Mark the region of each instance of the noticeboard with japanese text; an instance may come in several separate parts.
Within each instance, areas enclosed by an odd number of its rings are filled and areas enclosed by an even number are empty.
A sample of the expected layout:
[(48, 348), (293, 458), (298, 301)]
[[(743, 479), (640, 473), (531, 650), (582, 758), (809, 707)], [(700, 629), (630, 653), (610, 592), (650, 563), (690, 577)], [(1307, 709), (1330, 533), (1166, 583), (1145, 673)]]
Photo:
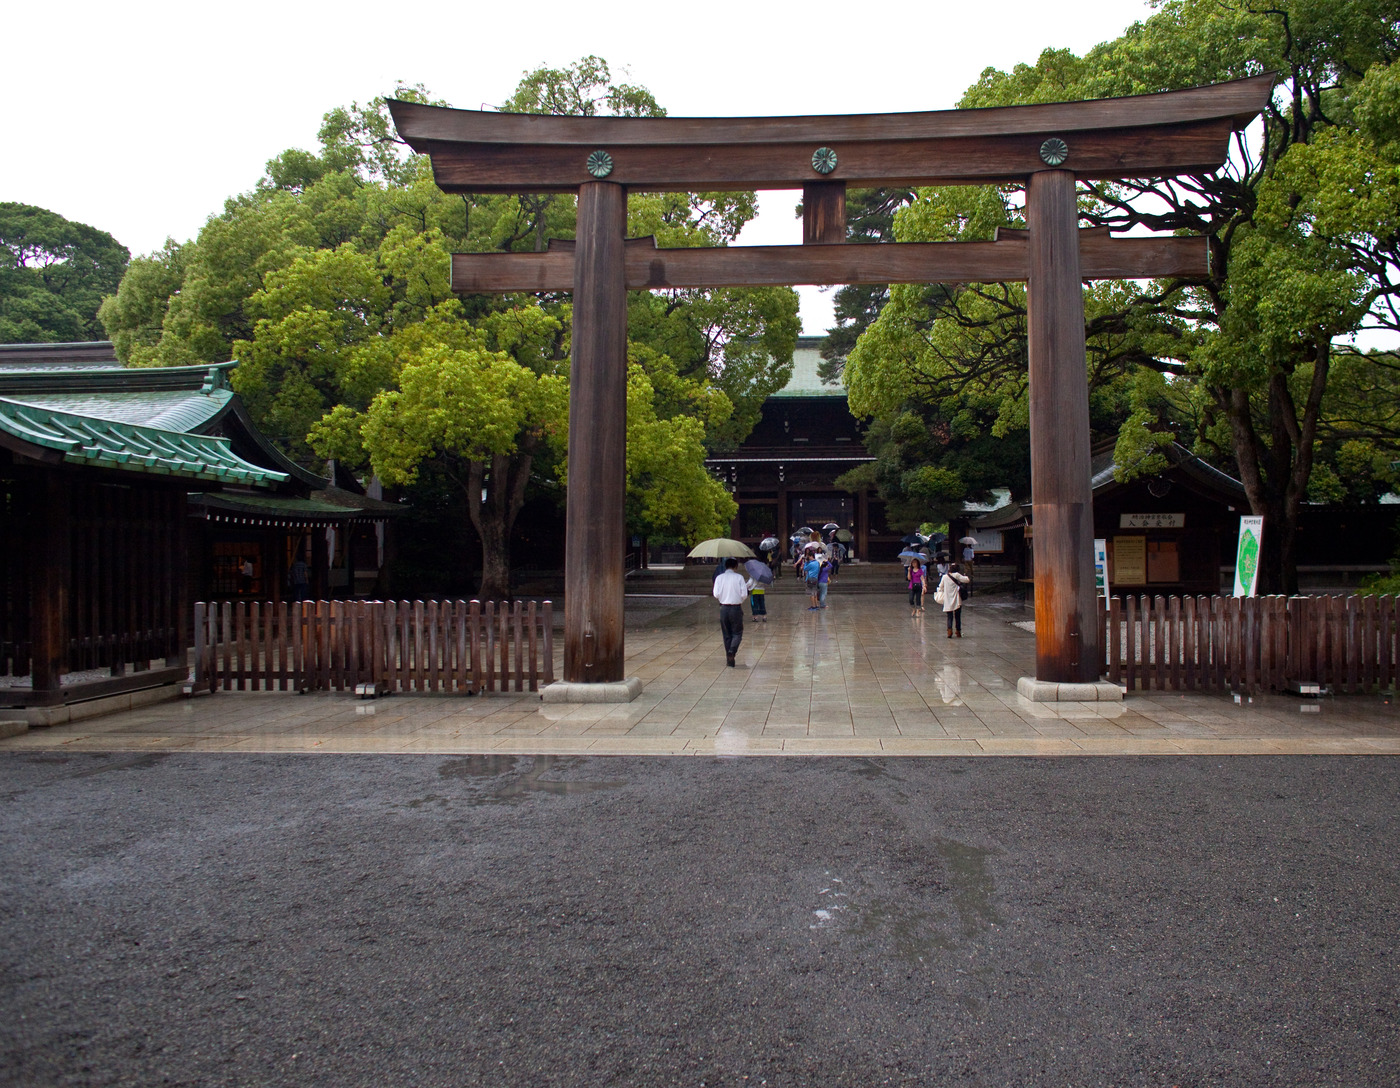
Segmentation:
[(1120, 585), (1142, 585), (1147, 583), (1147, 558), (1146, 537), (1139, 535), (1117, 536), (1113, 538), (1111, 579), (1113, 583)]

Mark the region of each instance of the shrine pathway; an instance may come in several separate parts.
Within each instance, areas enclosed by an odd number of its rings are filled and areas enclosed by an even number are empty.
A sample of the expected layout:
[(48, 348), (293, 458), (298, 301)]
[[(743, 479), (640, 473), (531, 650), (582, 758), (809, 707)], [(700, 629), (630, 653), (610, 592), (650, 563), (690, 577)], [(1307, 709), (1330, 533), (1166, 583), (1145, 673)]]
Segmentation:
[(534, 695), (397, 696), (364, 702), (350, 694), (221, 693), (157, 705), (0, 740), (0, 750), (327, 752), (643, 755), (1159, 755), (1400, 754), (1400, 714), (1391, 696), (1257, 697), (1236, 703), (1231, 695), (1135, 693), (1121, 703), (1033, 704), (1016, 694), (1016, 679), (1033, 671), (1035, 637), (1022, 627), (1031, 616), (1019, 602), (973, 597), (964, 610), (964, 638), (947, 639), (941, 614), (911, 619), (901, 596), (891, 594), (842, 595), (838, 584), (825, 612), (807, 612), (803, 596), (771, 594), (769, 623), (748, 622), (737, 668), (725, 667), (714, 602), (706, 598), (628, 598), (628, 672), (644, 680), (644, 694), (627, 705), (545, 705)]

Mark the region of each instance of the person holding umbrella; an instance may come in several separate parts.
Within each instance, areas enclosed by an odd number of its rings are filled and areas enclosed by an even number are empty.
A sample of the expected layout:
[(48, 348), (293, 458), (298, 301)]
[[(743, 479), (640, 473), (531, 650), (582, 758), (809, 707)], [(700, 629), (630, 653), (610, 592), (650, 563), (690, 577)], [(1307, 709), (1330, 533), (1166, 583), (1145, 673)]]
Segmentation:
[(726, 662), (729, 667), (736, 667), (736, 655), (743, 636), (743, 616), (742, 605), (754, 585), (752, 580), (744, 578), (738, 571), (738, 560), (731, 557), (723, 560), (725, 570), (714, 580), (713, 595), (720, 603), (720, 626), (726, 654)]
[(760, 543), (759, 548), (761, 560), (769, 567), (774, 580), (781, 575), (780, 541), (774, 536), (768, 535)]
[(755, 622), (766, 623), (766, 586), (774, 580), (775, 574), (768, 564), (758, 559), (747, 560), (744, 567), (749, 577), (751, 587), (749, 597), (752, 615)]

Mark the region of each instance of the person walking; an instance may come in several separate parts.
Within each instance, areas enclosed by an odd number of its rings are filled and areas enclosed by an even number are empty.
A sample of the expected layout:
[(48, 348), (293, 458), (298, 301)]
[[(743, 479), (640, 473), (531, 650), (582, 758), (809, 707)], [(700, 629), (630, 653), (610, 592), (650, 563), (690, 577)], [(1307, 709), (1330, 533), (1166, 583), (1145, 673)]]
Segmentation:
[(753, 580), (744, 578), (737, 570), (738, 560), (732, 557), (724, 560), (724, 571), (715, 579), (712, 592), (720, 605), (720, 626), (726, 654), (726, 662), (729, 667), (736, 667), (736, 656), (743, 634), (743, 615), (742, 606), (754, 584)]
[(819, 580), (821, 565), (814, 553), (807, 553), (802, 569), (805, 585), (811, 601), (808, 611), (814, 611), (819, 610)]
[(819, 562), (818, 577), (818, 609), (825, 609), (830, 580), (832, 575), (832, 565), (830, 561), (823, 559)]
[(750, 581), (751, 587), (749, 599), (752, 615), (756, 623), (766, 623), (766, 588), (763, 583), (755, 579)]
[(907, 581), (912, 618), (924, 612), (923, 597), (926, 585), (926, 575), (922, 563), (917, 559), (911, 559), (907, 573)]
[(947, 638), (953, 638), (956, 626), (956, 637), (962, 638), (961, 623), (961, 611), (962, 607), (961, 586), (970, 582), (970, 578), (960, 572), (957, 563), (950, 563), (948, 571), (941, 578), (934, 599), (940, 602), (947, 621)]

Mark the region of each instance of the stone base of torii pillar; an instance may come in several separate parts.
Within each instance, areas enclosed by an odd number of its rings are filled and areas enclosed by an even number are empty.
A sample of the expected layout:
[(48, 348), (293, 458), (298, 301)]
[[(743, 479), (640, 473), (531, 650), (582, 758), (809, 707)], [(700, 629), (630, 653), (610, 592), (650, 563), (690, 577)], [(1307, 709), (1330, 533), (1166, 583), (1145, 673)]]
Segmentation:
[(618, 682), (576, 682), (560, 681), (547, 685), (541, 689), (541, 700), (547, 703), (629, 703), (643, 692), (643, 684), (639, 678), (632, 677)]
[(1031, 677), (1019, 677), (1017, 685), (1018, 694), (1031, 702), (1090, 702), (1107, 701), (1122, 702), (1124, 690), (1118, 685), (1108, 681), (1082, 682), (1064, 682), (1044, 681)]

